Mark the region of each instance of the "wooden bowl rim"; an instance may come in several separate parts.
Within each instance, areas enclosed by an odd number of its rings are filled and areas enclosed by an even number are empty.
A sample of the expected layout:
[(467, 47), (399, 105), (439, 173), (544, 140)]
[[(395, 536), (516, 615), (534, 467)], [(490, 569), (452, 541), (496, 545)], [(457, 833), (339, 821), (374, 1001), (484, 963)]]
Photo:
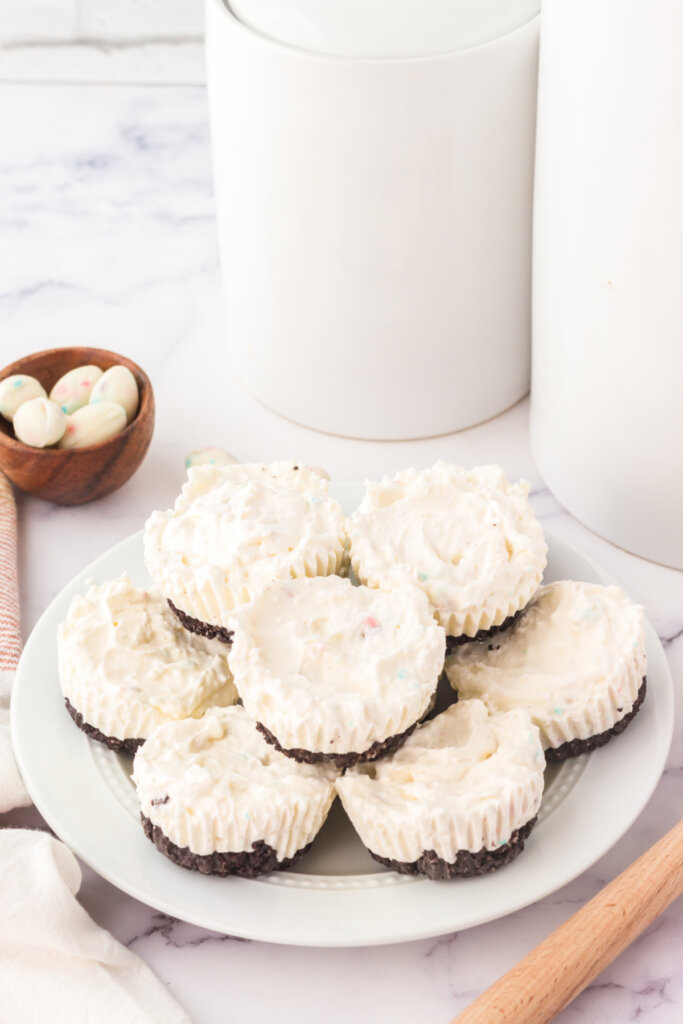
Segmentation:
[(126, 365), (129, 369), (133, 369), (142, 381), (142, 387), (139, 387), (140, 397), (140, 404), (135, 416), (125, 428), (113, 436), (95, 444), (72, 449), (42, 448), (33, 447), (22, 442), (0, 429), (0, 445), (17, 451), (54, 459), (69, 456), (80, 456), (104, 449), (115, 442), (121, 443), (136, 427), (140, 428), (143, 424), (143, 411), (146, 415), (153, 400), (153, 390), (151, 382), (147, 374), (135, 361), (112, 350), (83, 346), (63, 346), (31, 353), (9, 364), (0, 371), (0, 382), (7, 377), (21, 372), (20, 365), (30, 359), (37, 359), (64, 351), (74, 352), (106, 354), (118, 361), (115, 365)]

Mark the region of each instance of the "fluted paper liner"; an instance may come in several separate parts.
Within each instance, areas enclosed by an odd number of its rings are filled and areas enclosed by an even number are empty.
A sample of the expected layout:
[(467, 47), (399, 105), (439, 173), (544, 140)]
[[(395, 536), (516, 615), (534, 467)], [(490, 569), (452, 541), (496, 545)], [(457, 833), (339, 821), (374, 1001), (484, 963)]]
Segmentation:
[[(539, 729), (544, 749), (555, 748), (573, 740), (585, 740), (610, 730), (631, 711), (646, 673), (647, 663), (642, 609), (634, 631), (623, 650), (599, 682), (591, 680), (590, 686), (592, 690), (582, 698), (580, 672), (572, 688), (571, 702), (561, 708), (534, 707), (520, 694), (519, 705), (526, 708)], [(484, 686), (469, 686), (466, 672), (458, 673), (459, 651), (455, 653), (446, 660), (446, 673), (453, 688), (463, 699), (476, 698), (482, 700), (492, 713), (514, 705), (512, 697), (507, 698), (504, 705), (498, 702), (494, 693), (487, 692)], [(569, 581), (558, 584), (550, 584), (549, 588), (566, 585), (582, 586)], [(482, 645), (481, 656), (484, 661), (487, 657), (486, 648)], [(557, 670), (562, 673), (563, 667), (560, 655)], [(515, 641), (512, 634), (509, 642)]]
[[(58, 645), (58, 667), (62, 693), (82, 716), (85, 723), (94, 727), (107, 736), (122, 740), (132, 738), (147, 738), (157, 726), (173, 720), (173, 716), (150, 703), (146, 703), (136, 698), (132, 692), (94, 685), (91, 676), (78, 671), (78, 665), (71, 660), (64, 658), (60, 641)], [(237, 699), (237, 692), (230, 677), (223, 685), (208, 693), (203, 700), (187, 707), (185, 714), (177, 717), (200, 717), (209, 707), (232, 705)]]
[[(152, 578), (167, 599), (187, 615), (213, 625), (226, 627), (232, 611), (251, 601), (263, 586), (276, 579), (336, 574), (344, 567), (346, 555), (345, 521), (340, 505), (329, 496), (327, 481), (305, 467), (291, 461), (271, 464), (236, 464), (222, 467), (202, 466), (191, 469), (186, 482), (172, 509), (165, 512), (154, 512), (145, 525), (144, 544), (145, 563)], [(280, 551), (275, 565), (265, 556), (246, 565), (224, 567), (209, 560), (204, 564), (191, 565), (187, 560), (188, 552), (168, 551), (158, 539), (163, 524), (190, 512), (195, 501), (212, 493), (226, 483), (258, 485), (262, 481), (276, 481), (275, 493), (281, 495), (286, 492), (308, 498), (311, 503), (304, 522), (308, 529), (305, 539), (292, 535), (292, 548)], [(325, 530), (321, 531), (316, 523), (316, 513), (309, 511), (317, 505), (318, 509), (326, 508)], [(217, 524), (223, 514), (229, 521), (231, 513), (219, 507), (214, 516)], [(266, 521), (272, 509), (266, 498)], [(327, 502), (325, 506), (316, 504), (321, 501)]]
[[(532, 577), (525, 579), (506, 605), (496, 601), (485, 602), (481, 606), (450, 612), (442, 607), (434, 606), (435, 619), (444, 629), (447, 636), (458, 637), (462, 636), (475, 637), (479, 630), (488, 630), (503, 623), (507, 619), (526, 607), (539, 588), (542, 578), (545, 562)], [(365, 573), (362, 561), (351, 546), (351, 565), (358, 580), (365, 585), (378, 589), (384, 589), (381, 580), (375, 575)]]
[(467, 811), (452, 812), (445, 801), (442, 807), (430, 807), (417, 800), (393, 802), (374, 795), (373, 787), (382, 785), (373, 780), (366, 766), (353, 768), (337, 779), (336, 788), (346, 812), (365, 846), (373, 853), (381, 857), (402, 862), (415, 862), (427, 851), (433, 851), (446, 862), (453, 863), (460, 851), (495, 850), (508, 841), (513, 833), (535, 817), (539, 809), (543, 790), (543, 762), (540, 744), (535, 739), (539, 761), (537, 769), (529, 771), (525, 784), (509, 785), (503, 772), (499, 788)]
[(384, 858), (410, 863), (419, 859), (424, 852), (432, 850), (447, 863), (454, 863), (459, 851), (477, 852), (483, 849), (494, 850), (509, 840), (513, 832), (536, 816), (540, 802), (540, 796), (530, 789), (519, 789), (505, 803), (492, 799), (473, 815), (452, 818), (445, 812), (431, 812), (423, 816), (412, 814), (409, 822), (398, 822), (378, 815), (376, 805), (367, 803), (350, 791), (350, 780), (343, 776), (337, 780), (337, 790), (345, 810), (363, 843), (372, 853)]
[[(192, 741), (181, 740), (177, 745), (178, 760), (174, 772), (168, 776), (168, 794), (158, 778), (150, 789), (149, 781), (158, 751), (178, 734), (175, 725), (165, 726), (155, 732), (135, 756), (134, 776), (142, 813), (174, 843), (201, 856), (217, 853), (250, 852), (254, 842), (263, 841), (274, 849), (278, 861), (289, 858), (312, 841), (322, 826), (335, 797), (334, 780), (336, 772), (328, 767), (301, 766), (281, 754), (263, 740), (252, 721), (255, 742), (262, 750), (262, 764), (281, 758), (291, 776), (296, 776), (301, 791), (294, 794), (260, 779), (258, 771), (254, 772), (253, 784), (248, 791), (248, 812), (242, 800), (236, 801), (222, 793), (213, 801), (205, 798), (201, 807), (191, 807), (182, 797), (183, 774), (177, 770), (186, 764), (185, 772), (193, 767), (189, 754)], [(237, 713), (249, 720), (242, 708), (231, 708), (226, 713)], [(231, 742), (229, 735), (218, 742)]]
[[(157, 587), (177, 608), (192, 617), (213, 625), (228, 626), (231, 614), (239, 607), (252, 601), (260, 588), (252, 588), (243, 582), (237, 587), (232, 585), (227, 574), (215, 566), (206, 566), (201, 573), (201, 578), (189, 578), (173, 571), (173, 566), (167, 554), (154, 547), (145, 541), (145, 564)], [(300, 558), (293, 560), (279, 578), (290, 578), (323, 576), (336, 574), (342, 568), (344, 552), (344, 538), (339, 536), (333, 549), (323, 546), (310, 548)]]
[(414, 697), (400, 706), (389, 707), (379, 699), (367, 704), (360, 713), (362, 720), (350, 726), (341, 712), (338, 716), (325, 721), (297, 718), (282, 701), (275, 705), (251, 699), (248, 692), (242, 691), (244, 706), (250, 714), (268, 729), (285, 750), (298, 749), (313, 753), (343, 755), (350, 753), (364, 754), (374, 744), (404, 733), (427, 713), (433, 698), (437, 679), (432, 689), (423, 688), (416, 692)]
[[(480, 631), (499, 626), (526, 606), (540, 585), (546, 562), (547, 547), (540, 527), (528, 502), (528, 485), (524, 481), (511, 485), (500, 467), (476, 467), (469, 471), (442, 461), (424, 471), (405, 470), (376, 484), (368, 482), (364, 500), (348, 522), (351, 567), (359, 581), (373, 588), (391, 590), (399, 580), (413, 582), (428, 594), (437, 620), (449, 637), (474, 636)], [(381, 532), (379, 545), (373, 537), (372, 519), (386, 507), (401, 509), (403, 500), (410, 501), (435, 482), (452, 486), (455, 492), (463, 494), (478, 482), (482, 489), (477, 517), (466, 524), (468, 532), (460, 539), (465, 548), (481, 547), (483, 562), (487, 549), (488, 509), (506, 501), (510, 507), (500, 507), (490, 514), (512, 530), (521, 550), (508, 547), (507, 554), (498, 552), (502, 564), (478, 580), (479, 565), (468, 583), (478, 583), (478, 595), (463, 596), (462, 582), (440, 578), (429, 580), (419, 551), (420, 533), (415, 534), (416, 551), (410, 557), (404, 552), (400, 560), (396, 554), (406, 528), (430, 523), (432, 512), (444, 513), (445, 503), (424, 508), (419, 516), (414, 510), (404, 512), (405, 520), (388, 525), (388, 533)], [(463, 523), (455, 510), (451, 526), (463, 530)], [(396, 490), (405, 489), (393, 505)], [(430, 557), (434, 554), (430, 541), (427, 545)], [(500, 548), (500, 534), (496, 533), (496, 540)]]
[(574, 739), (584, 740), (612, 729), (615, 724), (632, 710), (645, 675), (644, 651), (642, 647), (633, 651), (633, 657), (624, 657), (615, 668), (614, 675), (605, 682), (603, 691), (591, 697), (584, 705), (555, 717), (539, 718), (537, 722), (544, 748), (557, 747)]

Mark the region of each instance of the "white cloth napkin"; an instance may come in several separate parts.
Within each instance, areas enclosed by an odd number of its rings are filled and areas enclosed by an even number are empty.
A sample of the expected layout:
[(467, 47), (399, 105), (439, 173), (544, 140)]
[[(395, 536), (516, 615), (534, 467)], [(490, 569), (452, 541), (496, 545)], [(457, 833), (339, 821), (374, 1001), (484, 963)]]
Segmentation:
[[(190, 1024), (190, 1020), (143, 961), (117, 942), (108, 932), (96, 925), (75, 898), (81, 883), (81, 870), (75, 857), (60, 841), (38, 830), (3, 828), (0, 817), (0, 1022), (9, 1024)], [(16, 766), (10, 740), (9, 721), (10, 693), (21, 651), (17, 570), (17, 523), (13, 491), (5, 476), (0, 472), (0, 814), (31, 803)]]
[(19, 829), (1, 829), (0, 834), (0, 1017), (4, 1024), (166, 1024), (191, 1024), (189, 1019), (143, 961), (116, 941), (110, 934), (95, 924), (74, 897), (81, 884), (81, 871), (74, 855), (60, 842), (44, 832)]

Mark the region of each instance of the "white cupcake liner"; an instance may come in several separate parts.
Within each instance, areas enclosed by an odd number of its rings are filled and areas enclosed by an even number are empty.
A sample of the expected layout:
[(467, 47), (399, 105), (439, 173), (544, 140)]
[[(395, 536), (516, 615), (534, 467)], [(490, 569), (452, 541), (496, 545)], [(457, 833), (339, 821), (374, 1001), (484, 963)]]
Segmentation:
[[(227, 575), (217, 567), (209, 566), (192, 574), (178, 556), (172, 559), (168, 553), (156, 547), (146, 534), (145, 539), (145, 563), (152, 579), (161, 592), (180, 610), (192, 617), (212, 625), (227, 626), (230, 616), (236, 609), (252, 600), (264, 584), (254, 587), (246, 580), (231, 582)], [(333, 549), (324, 544), (318, 547), (312, 546), (279, 574), (274, 574), (272, 579), (324, 576), (337, 574), (343, 565), (345, 539), (339, 536)]]
[(344, 807), (365, 846), (379, 857), (412, 864), (429, 850), (448, 863), (453, 863), (460, 851), (495, 850), (509, 841), (513, 833), (533, 819), (539, 810), (543, 789), (545, 763), (538, 731), (525, 711), (519, 709), (498, 715), (490, 715), (481, 701), (460, 702), (418, 727), (405, 746), (375, 766), (356, 766), (337, 779), (336, 787)]
[(133, 587), (126, 573), (117, 579), (91, 585), (84, 597), (75, 596), (58, 631), (58, 673), (63, 694), (88, 725), (115, 739), (144, 739), (160, 724), (182, 718), (202, 715), (209, 706), (233, 704), (238, 698), (223, 645), (192, 636), (184, 630), (170, 611), (161, 595)]
[(474, 638), (480, 630), (488, 630), (501, 625), (508, 619), (524, 609), (535, 594), (541, 582), (542, 574), (542, 569), (519, 590), (514, 599), (505, 605), (494, 602), (477, 609), (472, 609), (465, 612), (446, 612), (436, 608), (436, 618), (445, 630), (447, 635), (455, 637), (466, 636)]
[(512, 833), (534, 818), (540, 806), (543, 787), (542, 779), (525, 787), (517, 787), (511, 793), (488, 801), (470, 813), (452, 816), (444, 809), (422, 808), (418, 801), (383, 809), (382, 802), (371, 797), (371, 780), (365, 793), (354, 786), (353, 776), (348, 773), (337, 779), (336, 788), (345, 810), (365, 846), (379, 857), (411, 863), (419, 859), (424, 852), (431, 850), (448, 863), (453, 863), (459, 851), (495, 850), (509, 840)]
[[(437, 622), (444, 628), (446, 635), (455, 637), (466, 636), (474, 638), (479, 630), (488, 630), (501, 624), (527, 606), (541, 585), (544, 564), (535, 573), (531, 574), (520, 584), (518, 589), (506, 604), (494, 598), (478, 607), (452, 611), (434, 605), (434, 612)], [(362, 559), (351, 548), (351, 566), (356, 577), (362, 584), (377, 589), (386, 589), (378, 576), (365, 573), (362, 563)]]
[(319, 754), (343, 756), (350, 754), (366, 754), (375, 743), (380, 743), (393, 737), (400, 737), (426, 715), (433, 701), (433, 693), (426, 693), (421, 700), (414, 700), (392, 714), (378, 709), (370, 721), (365, 720), (350, 728), (342, 726), (344, 743), (340, 742), (340, 721), (325, 721), (301, 720), (278, 707), (274, 709), (261, 701), (242, 698), (245, 708), (249, 714), (268, 729), (284, 750), (302, 750), (310, 754)]
[[(210, 624), (225, 627), (229, 616), (237, 608), (250, 601), (261, 588), (274, 580), (337, 573), (343, 566), (346, 544), (345, 521), (341, 507), (329, 496), (327, 481), (305, 466), (291, 461), (269, 464), (234, 464), (226, 466), (203, 466), (191, 468), (187, 479), (171, 510), (153, 512), (145, 525), (144, 538), (145, 563), (152, 578), (167, 599), (188, 615)], [(192, 515), (193, 503), (209, 497), (223, 485), (268, 485), (261, 494), (262, 508), (251, 514), (254, 530), (263, 521), (268, 531), (268, 517), (284, 495), (304, 497), (308, 503), (300, 525), (291, 524), (291, 550), (283, 543), (275, 558), (257, 558), (249, 564), (222, 566), (203, 556), (191, 564), (192, 530), (187, 540), (188, 550), (168, 550), (163, 540), (166, 525)], [(203, 521), (202, 550), (223, 517), (228, 520), (233, 512), (219, 500)]]
[[(157, 730), (136, 754), (134, 766), (134, 780), (142, 813), (180, 848), (187, 848), (201, 856), (217, 853), (233, 853), (250, 852), (255, 842), (262, 841), (273, 848), (279, 861), (289, 858), (312, 841), (322, 826), (335, 797), (334, 780), (336, 773), (330, 768), (300, 767), (266, 745), (251, 722), (254, 734), (253, 743), (263, 746), (264, 758), (279, 758), (287, 764), (290, 775), (295, 775), (297, 789), (294, 793), (283, 786), (263, 785), (256, 771), (253, 785), (235, 793), (221, 791), (221, 780), (216, 781), (215, 795), (208, 789), (191, 807), (183, 790), (183, 776), (175, 764), (173, 772), (167, 776), (158, 763), (160, 752), (166, 752), (169, 741), (176, 747), (181, 766), (184, 753), (191, 750), (192, 739), (176, 740), (177, 730), (172, 726)], [(187, 771), (192, 770), (193, 760), (188, 756)]]
[(334, 788), (330, 786), (327, 793), (299, 799), (292, 804), (273, 809), (261, 809), (256, 804), (252, 805), (247, 819), (242, 815), (233, 815), (231, 805), (225, 802), (216, 805), (211, 813), (193, 814), (190, 810), (175, 803), (171, 812), (165, 809), (170, 805), (152, 806), (149, 800), (140, 803), (142, 813), (180, 848), (188, 848), (197, 855), (204, 856), (214, 853), (232, 853), (251, 852), (254, 843), (261, 841), (273, 848), (278, 861), (288, 859), (314, 839), (324, 823), (335, 796)]
[(613, 677), (605, 681), (604, 691), (595, 694), (582, 706), (564, 711), (561, 715), (542, 717), (531, 714), (539, 728), (544, 748), (555, 748), (573, 740), (585, 740), (610, 730), (631, 711), (646, 673), (644, 650), (641, 645), (633, 658), (624, 658), (616, 668)]
[[(429, 469), (421, 471), (405, 470), (376, 484), (368, 482), (364, 500), (348, 522), (351, 566), (357, 578), (366, 585), (378, 589), (391, 590), (400, 580), (413, 582), (427, 593), (437, 620), (449, 637), (476, 636), (477, 632), (497, 627), (526, 606), (540, 585), (546, 562), (547, 549), (540, 526), (528, 502), (528, 483), (510, 484), (500, 467), (476, 467), (470, 471), (439, 461)], [(422, 486), (445, 482), (463, 493), (476, 489), (477, 482), (482, 487), (481, 500), (484, 507), (503, 502), (497, 513), (501, 523), (514, 527), (517, 546), (514, 551), (508, 550), (507, 558), (477, 585), (475, 593), (464, 593), (462, 581), (444, 578), (431, 581), (421, 572), (419, 535), (414, 539), (418, 547), (409, 559), (406, 553), (401, 561), (392, 561), (388, 554), (392, 535), (398, 543), (401, 534), (396, 523), (389, 524), (389, 547), (383, 535), (380, 550), (373, 534), (373, 516), (380, 513), (385, 503), (390, 506), (398, 490), (405, 489), (396, 506), (400, 509), (403, 497), (410, 501)], [(468, 523), (470, 541), (481, 545), (482, 557), (486, 550), (486, 523), (477, 519)], [(419, 521), (429, 522), (429, 513), (424, 511)], [(401, 527), (411, 522), (407, 517)]]
[(444, 628), (448, 636), (458, 637), (462, 636), (475, 637), (480, 630), (487, 630), (501, 625), (509, 618), (515, 615), (526, 607), (541, 583), (542, 575), (542, 569), (518, 591), (514, 599), (506, 605), (501, 605), (494, 602), (478, 609), (470, 610), (465, 613), (459, 612), (444, 613), (437, 608), (436, 615), (437, 619)]
[[(544, 749), (556, 748), (574, 740), (585, 740), (610, 730), (632, 710), (647, 670), (644, 627), (642, 617), (633, 643), (628, 646), (599, 684), (591, 681), (592, 691), (582, 700), (581, 695), (582, 678), (578, 674), (574, 685), (571, 703), (565, 701), (563, 707), (554, 709), (534, 708), (520, 695), (519, 706), (525, 707), (539, 729)], [(446, 660), (446, 672), (452, 687), (462, 699), (476, 698), (482, 700), (491, 712), (506, 710), (513, 702), (509, 699), (503, 704), (483, 687), (469, 685), (466, 675), (459, 679), (457, 669), (451, 674), (449, 669), (450, 659)], [(457, 665), (458, 652), (453, 655), (453, 663)]]
[(126, 700), (120, 695), (101, 693), (89, 688), (84, 680), (76, 673), (60, 668), (60, 679), (62, 692), (75, 710), (81, 714), (85, 723), (97, 729), (106, 736), (121, 740), (132, 739), (143, 739), (150, 735), (154, 728), (168, 720), (158, 710), (133, 699)]
[(231, 680), (176, 716), (137, 699), (130, 693), (97, 687), (90, 676), (79, 672), (77, 666), (60, 655), (58, 659), (60, 682), (63, 695), (82, 716), (85, 723), (94, 727), (107, 736), (117, 739), (146, 739), (158, 726), (172, 721), (190, 717), (201, 717), (209, 707), (232, 705), (238, 698), (236, 688)]

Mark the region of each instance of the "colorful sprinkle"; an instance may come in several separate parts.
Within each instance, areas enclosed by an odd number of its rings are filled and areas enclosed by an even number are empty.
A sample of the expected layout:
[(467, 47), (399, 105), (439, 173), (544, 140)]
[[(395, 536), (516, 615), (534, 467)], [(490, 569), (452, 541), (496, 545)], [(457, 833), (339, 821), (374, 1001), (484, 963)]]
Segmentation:
[(50, 398), (58, 403), (67, 415), (71, 415), (81, 408), (88, 404), (94, 384), (102, 375), (102, 371), (96, 366), (90, 364), (77, 367), (63, 375), (55, 384), (50, 392)]

